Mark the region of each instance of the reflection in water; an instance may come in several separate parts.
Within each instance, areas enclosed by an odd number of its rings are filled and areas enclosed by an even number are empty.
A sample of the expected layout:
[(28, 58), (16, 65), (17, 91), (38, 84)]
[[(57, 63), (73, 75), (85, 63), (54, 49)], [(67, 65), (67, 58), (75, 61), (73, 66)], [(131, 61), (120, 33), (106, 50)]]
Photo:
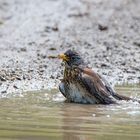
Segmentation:
[[(95, 139), (102, 140), (122, 139), (125, 140), (136, 139), (140, 139), (140, 133), (139, 135), (140, 125), (140, 104), (132, 102), (120, 102), (119, 105), (86, 105), (67, 103), (63, 102), (64, 98), (60, 95), (56, 89), (51, 91), (44, 91), (40, 93), (27, 93), (23, 94), (23, 97), (16, 97), (4, 98), (0, 99), (0, 139), (4, 140), (20, 140), (18, 139), (27, 140), (44, 140), (48, 139), (61, 140), (97, 140)], [(123, 94), (135, 94), (140, 95), (140, 88), (135, 86), (135, 90), (130, 90), (133, 88), (127, 87), (119, 87), (119, 91)]]
[[(78, 136), (78, 132), (80, 132), (80, 129), (82, 131), (81, 129), (83, 124), (84, 127), (84, 123), (85, 121), (86, 120), (82, 119), (83, 115), (84, 106), (80, 107), (80, 105), (76, 104), (72, 104), (71, 107), (68, 103), (65, 107), (66, 108), (61, 108), (62, 113), (63, 111), (62, 126), (62, 130), (66, 130), (64, 132), (63, 140), (88, 140), (87, 136), (80, 134)], [(82, 116), (80, 119), (79, 116)], [(78, 119), (79, 117), (79, 121)]]

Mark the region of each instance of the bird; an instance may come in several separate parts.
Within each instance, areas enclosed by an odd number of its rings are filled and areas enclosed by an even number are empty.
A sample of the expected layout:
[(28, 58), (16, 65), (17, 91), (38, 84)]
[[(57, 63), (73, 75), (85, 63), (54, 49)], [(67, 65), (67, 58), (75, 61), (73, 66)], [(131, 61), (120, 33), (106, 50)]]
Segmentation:
[[(64, 53), (58, 55), (58, 58), (63, 60), (62, 61), (64, 62), (64, 66), (63, 79), (61, 79), (61, 81), (59, 85), (59, 89), (60, 91), (67, 100), (67, 102), (70, 102), (84, 104), (114, 104), (118, 103), (118, 100), (123, 100), (127, 101), (132, 100), (132, 101), (136, 101), (138, 100), (122, 95), (118, 94), (111, 86), (107, 80), (102, 76), (93, 70), (89, 67), (87, 65), (84, 61), (80, 54), (73, 50), (69, 49)], [(138, 101), (139, 102), (140, 104), (140, 101)]]

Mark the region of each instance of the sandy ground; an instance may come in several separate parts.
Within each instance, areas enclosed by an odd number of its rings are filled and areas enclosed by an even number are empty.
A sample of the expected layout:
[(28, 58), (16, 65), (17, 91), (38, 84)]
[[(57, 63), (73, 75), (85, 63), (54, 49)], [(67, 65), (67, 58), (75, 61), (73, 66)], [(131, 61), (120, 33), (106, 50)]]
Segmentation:
[(63, 67), (58, 59), (55, 58), (56, 55), (70, 48), (79, 51), (83, 56), (88, 64), (96, 71), (108, 78), (108, 80), (114, 84), (126, 82), (131, 83), (135, 83), (140, 81), (140, 0), (0, 0), (0, 92), (1, 92), (0, 96), (4, 97), (10, 93), (16, 93), (18, 94), (24, 91), (46, 89), (50, 89), (58, 86), (59, 80), (62, 76), (62, 71)]

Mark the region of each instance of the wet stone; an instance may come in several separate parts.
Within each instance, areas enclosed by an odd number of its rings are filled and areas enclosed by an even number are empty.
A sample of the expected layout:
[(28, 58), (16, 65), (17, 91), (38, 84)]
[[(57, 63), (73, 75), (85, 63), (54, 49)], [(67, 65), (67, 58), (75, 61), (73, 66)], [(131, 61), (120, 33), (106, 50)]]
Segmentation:
[(136, 77), (140, 80), (140, 76)]
[(133, 70), (126, 70), (127, 73), (131, 73), (135, 74), (136, 72)]
[(108, 26), (102, 24), (98, 24), (98, 28), (100, 31), (104, 31), (108, 30)]
[(50, 48), (48, 49), (53, 51), (54, 50), (56, 50), (56, 48), (52, 47)]
[(8, 92), (5, 90), (0, 92), (3, 94)]
[(108, 64), (103, 63), (102, 62), (101, 67), (110, 67)]
[(57, 25), (53, 26), (46, 26), (44, 30), (45, 32), (58, 31), (59, 31), (59, 29)]
[(134, 45), (140, 47), (140, 42), (133, 42)]
[(22, 78), (17, 76), (16, 77), (17, 80), (22, 80)]
[(126, 65), (126, 62), (122, 62), (121, 65), (124, 65), (122, 66)]
[(49, 67), (45, 64), (42, 66), (45, 68)]
[(55, 79), (55, 78), (52, 74), (50, 77), (51, 79)]
[(58, 31), (60, 29), (56, 26), (55, 26), (53, 27), (52, 28), (53, 31)]
[(6, 78), (2, 76), (0, 76), (0, 80), (2, 81), (6, 81)]
[(15, 89), (19, 89), (17, 85), (13, 85), (13, 86)]
[(127, 80), (132, 80), (133, 79), (130, 75), (129, 77), (128, 75)]
[(57, 58), (57, 56), (51, 55), (48, 56), (49, 59), (53, 59)]
[(40, 70), (38, 71), (42, 73), (45, 71), (42, 69)]
[(28, 50), (25, 48), (21, 48), (20, 51), (25, 52)]
[(28, 45), (35, 45), (37, 43), (35, 42), (29, 42)]

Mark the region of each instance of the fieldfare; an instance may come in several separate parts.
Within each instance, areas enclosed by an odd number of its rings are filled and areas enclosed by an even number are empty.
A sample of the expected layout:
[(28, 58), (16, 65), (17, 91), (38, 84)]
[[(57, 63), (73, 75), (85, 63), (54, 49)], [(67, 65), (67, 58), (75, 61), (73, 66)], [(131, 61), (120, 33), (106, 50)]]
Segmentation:
[(105, 80), (102, 76), (95, 72), (84, 63), (84, 61), (80, 55), (76, 52), (72, 50), (68, 50), (63, 54), (58, 55), (58, 58), (62, 59), (64, 61), (65, 67), (64, 72), (64, 76), (59, 85), (59, 89), (60, 91), (66, 99), (70, 102), (86, 104), (110, 104), (117, 103), (118, 100), (126, 100), (126, 101), (130, 100), (134, 101), (136, 100), (119, 94), (115, 92), (106, 79)]

